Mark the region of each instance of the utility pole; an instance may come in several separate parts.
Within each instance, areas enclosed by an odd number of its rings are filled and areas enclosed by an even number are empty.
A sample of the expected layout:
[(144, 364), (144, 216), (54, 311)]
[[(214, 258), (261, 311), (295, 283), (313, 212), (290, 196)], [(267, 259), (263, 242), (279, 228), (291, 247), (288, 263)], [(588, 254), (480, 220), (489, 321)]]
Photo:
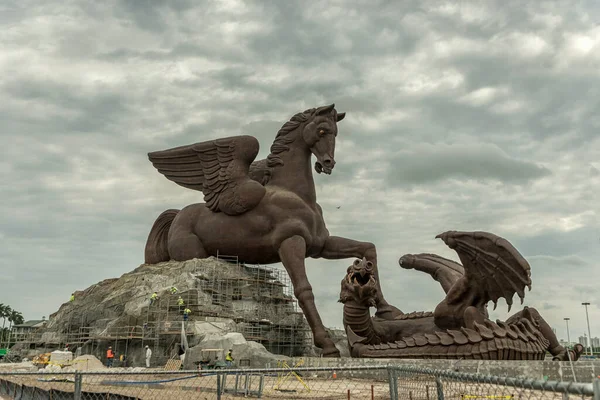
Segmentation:
[(591, 304), (588, 302), (583, 302), (582, 305), (584, 305), (586, 313), (587, 326), (588, 330), (588, 336), (590, 351), (590, 355), (593, 355), (592, 339), (589, 321), (588, 311), (587, 306)]
[(570, 340), (569, 323), (570, 318), (566, 317), (563, 319), (566, 321), (567, 333), (567, 347), (570, 346), (571, 341)]

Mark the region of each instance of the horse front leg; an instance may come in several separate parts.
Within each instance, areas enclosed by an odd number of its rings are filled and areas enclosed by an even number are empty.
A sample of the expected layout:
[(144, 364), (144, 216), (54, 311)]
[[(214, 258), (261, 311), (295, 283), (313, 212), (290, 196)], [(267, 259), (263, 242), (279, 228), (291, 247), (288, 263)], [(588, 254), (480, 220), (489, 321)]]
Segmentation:
[(335, 260), (339, 259), (354, 258), (363, 258), (373, 263), (374, 267), (378, 296), (376, 305), (377, 309), (376, 316), (386, 319), (392, 319), (397, 316), (403, 314), (399, 309), (389, 304), (384, 297), (380, 283), (381, 282), (378, 271), (376, 248), (374, 244), (369, 242), (363, 242), (341, 237), (333, 236), (329, 236), (326, 240), (323, 248), (318, 257)]
[(313, 294), (312, 289), (307, 277), (305, 265), (306, 251), (306, 243), (303, 237), (299, 236), (293, 236), (283, 241), (280, 246), (279, 251), (279, 255), (282, 263), (287, 271), (293, 286), (295, 295), (312, 331), (315, 345), (323, 350), (323, 356), (328, 357), (340, 357), (340, 353), (326, 331), (316, 307)]

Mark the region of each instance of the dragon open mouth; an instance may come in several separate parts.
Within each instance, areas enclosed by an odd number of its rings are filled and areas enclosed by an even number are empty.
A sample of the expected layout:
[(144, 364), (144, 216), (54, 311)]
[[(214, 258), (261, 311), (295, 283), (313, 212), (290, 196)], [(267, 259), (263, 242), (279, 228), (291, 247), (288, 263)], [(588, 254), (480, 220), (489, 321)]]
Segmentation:
[(368, 307), (375, 306), (378, 290), (377, 285), (377, 281), (375, 277), (375, 267), (373, 263), (363, 258), (363, 260), (355, 260), (353, 265), (349, 266), (342, 281), (340, 296), (340, 302), (345, 303), (351, 300)]
[(347, 279), (348, 283), (356, 285), (361, 286), (361, 287), (366, 285), (372, 281), (373, 281), (374, 284), (374, 277), (368, 272), (361, 272), (363, 273), (359, 272), (361, 271), (355, 272), (352, 271), (347, 274)]

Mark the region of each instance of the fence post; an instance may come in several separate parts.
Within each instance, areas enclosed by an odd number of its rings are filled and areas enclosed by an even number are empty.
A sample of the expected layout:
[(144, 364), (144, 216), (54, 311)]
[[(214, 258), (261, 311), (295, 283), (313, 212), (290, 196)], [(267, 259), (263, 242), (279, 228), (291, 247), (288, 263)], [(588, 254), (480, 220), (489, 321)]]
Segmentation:
[(263, 389), (264, 383), (264, 374), (261, 374), (260, 377), (259, 383), (259, 387), (258, 391), (257, 398), (262, 398)]
[(600, 378), (596, 378), (593, 382), (593, 392), (594, 390), (593, 400), (600, 400)]
[(82, 394), (82, 377), (81, 373), (75, 371), (74, 376), (74, 400), (81, 400)]
[(398, 386), (397, 371), (395, 371), (392, 367), (388, 367), (388, 377), (389, 387), (390, 399), (393, 400), (398, 400)]
[(221, 385), (221, 374), (217, 373), (216, 378), (217, 378), (216, 382), (217, 400), (221, 400), (221, 394), (222, 390)]
[(437, 397), (438, 399), (439, 400), (444, 400), (443, 385), (441, 378), (442, 377), (436, 376)]

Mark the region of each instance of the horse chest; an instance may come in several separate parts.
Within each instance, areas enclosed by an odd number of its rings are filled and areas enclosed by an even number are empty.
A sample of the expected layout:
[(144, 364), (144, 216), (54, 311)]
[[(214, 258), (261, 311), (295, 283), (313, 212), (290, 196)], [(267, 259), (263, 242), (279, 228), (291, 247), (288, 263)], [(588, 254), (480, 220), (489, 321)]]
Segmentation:
[(309, 207), (306, 211), (305, 217), (303, 221), (308, 232), (308, 237), (305, 237), (307, 244), (309, 256), (313, 254), (319, 254), (323, 246), (328, 235), (328, 232), (324, 220), (319, 210), (313, 207)]
[(319, 206), (315, 204), (310, 204), (292, 193), (287, 193), (278, 193), (272, 197), (270, 207), (265, 212), (269, 217), (271, 225), (275, 228), (274, 232), (278, 240), (295, 235), (302, 235), (306, 241), (309, 248), (322, 248), (328, 233)]

